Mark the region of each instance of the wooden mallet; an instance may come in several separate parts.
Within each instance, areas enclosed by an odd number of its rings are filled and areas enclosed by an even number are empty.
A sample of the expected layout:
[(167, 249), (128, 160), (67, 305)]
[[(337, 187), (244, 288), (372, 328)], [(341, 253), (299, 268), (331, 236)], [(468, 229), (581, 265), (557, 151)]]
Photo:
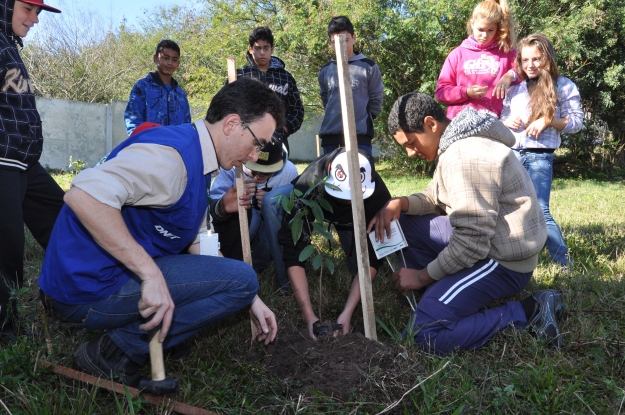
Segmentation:
[(161, 329), (156, 329), (149, 332), (150, 337), (149, 350), (151, 365), (151, 370), (152, 378), (150, 379), (145, 378), (140, 380), (139, 389), (154, 395), (162, 395), (168, 393), (176, 393), (179, 389), (180, 384), (178, 378), (170, 377), (166, 377), (165, 373), (163, 353), (162, 343), (159, 341)]

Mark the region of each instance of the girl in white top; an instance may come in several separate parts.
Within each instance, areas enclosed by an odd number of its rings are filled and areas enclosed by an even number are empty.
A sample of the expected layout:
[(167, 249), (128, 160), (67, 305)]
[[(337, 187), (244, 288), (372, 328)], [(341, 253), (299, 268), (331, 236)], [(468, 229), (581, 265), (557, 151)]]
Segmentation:
[(561, 133), (574, 133), (580, 130), (583, 124), (583, 115), (578, 88), (570, 79), (559, 75), (554, 48), (548, 38), (541, 34), (533, 34), (518, 42), (517, 69), (523, 82), (511, 87), (503, 103), (501, 119), (514, 135), (516, 140), (513, 150), (528, 172), (532, 180), (547, 223), (548, 238), (546, 243), (553, 260), (565, 267), (570, 264), (567, 248), (560, 229), (550, 214), (549, 205), (554, 151), (561, 145)]

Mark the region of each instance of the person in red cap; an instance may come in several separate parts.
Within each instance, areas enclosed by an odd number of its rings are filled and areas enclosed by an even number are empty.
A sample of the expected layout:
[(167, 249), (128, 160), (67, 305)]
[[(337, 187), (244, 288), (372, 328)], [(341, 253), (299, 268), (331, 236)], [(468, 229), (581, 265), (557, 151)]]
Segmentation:
[(23, 47), (22, 40), (38, 21), (38, 14), (43, 10), (59, 13), (58, 9), (45, 4), (42, 0), (0, 0), (0, 195), (0, 281), (0, 338), (14, 339), (17, 320), (17, 307), (11, 293), (23, 285), (23, 262), (25, 237), (24, 223), (39, 243), (45, 250), (57, 216), (63, 204), (64, 192), (39, 163), (43, 143), (42, 122), (36, 107), (34, 90), (25, 66), (20, 56), (18, 46)]

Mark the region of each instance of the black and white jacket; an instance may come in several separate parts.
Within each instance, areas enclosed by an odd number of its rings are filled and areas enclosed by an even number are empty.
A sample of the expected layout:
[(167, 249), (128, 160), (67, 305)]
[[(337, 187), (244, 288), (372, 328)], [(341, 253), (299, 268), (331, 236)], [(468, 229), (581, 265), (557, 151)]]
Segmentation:
[(34, 91), (25, 66), (19, 54), (18, 45), (22, 47), (21, 38), (14, 35), (12, 28), (13, 9), (15, 0), (0, 0), (0, 168), (11, 170), (25, 170), (39, 161), (43, 144), (42, 126), (41, 119), (36, 107)]
[[(289, 135), (295, 133), (301, 126), (304, 116), (304, 109), (296, 83), (295, 79), (285, 68), (284, 62), (280, 59), (274, 56), (271, 57), (269, 68), (264, 72), (258, 69), (253, 59), (252, 55), (248, 51), (247, 56), (248, 64), (237, 70), (237, 77), (249, 77), (259, 80), (271, 88), (278, 95), (285, 107), (285, 115), (286, 121), (285, 125), (288, 129)], [(281, 139), (285, 138), (282, 131), (275, 131), (273, 139)]]

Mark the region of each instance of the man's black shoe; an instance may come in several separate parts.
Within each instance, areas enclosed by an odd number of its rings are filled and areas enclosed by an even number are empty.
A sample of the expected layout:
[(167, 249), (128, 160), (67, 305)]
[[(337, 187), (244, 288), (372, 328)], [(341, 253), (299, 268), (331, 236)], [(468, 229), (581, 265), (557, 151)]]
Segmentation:
[(76, 364), (81, 371), (103, 378), (126, 384), (127, 386), (136, 387), (141, 379), (139, 372), (141, 365), (130, 359), (112, 340), (107, 333), (105, 333), (94, 339), (79, 346), (74, 355)]

